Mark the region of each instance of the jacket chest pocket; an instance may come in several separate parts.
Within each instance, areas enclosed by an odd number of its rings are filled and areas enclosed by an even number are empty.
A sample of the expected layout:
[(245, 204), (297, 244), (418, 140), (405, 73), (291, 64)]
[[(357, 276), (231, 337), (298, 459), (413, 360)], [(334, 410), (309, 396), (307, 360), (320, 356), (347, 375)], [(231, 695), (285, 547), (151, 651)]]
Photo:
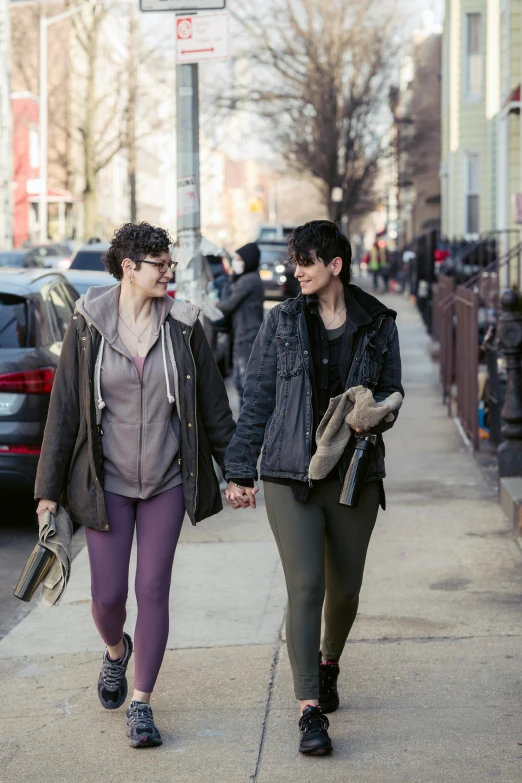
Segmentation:
[(276, 335), (277, 345), (277, 371), (280, 377), (284, 379), (289, 379), (299, 374), (302, 370), (302, 360), (298, 336), (284, 335)]
[(363, 374), (363, 385), (369, 388), (373, 391), (378, 384), (380, 377), (387, 347), (385, 342), (378, 336), (369, 342), (365, 355)]

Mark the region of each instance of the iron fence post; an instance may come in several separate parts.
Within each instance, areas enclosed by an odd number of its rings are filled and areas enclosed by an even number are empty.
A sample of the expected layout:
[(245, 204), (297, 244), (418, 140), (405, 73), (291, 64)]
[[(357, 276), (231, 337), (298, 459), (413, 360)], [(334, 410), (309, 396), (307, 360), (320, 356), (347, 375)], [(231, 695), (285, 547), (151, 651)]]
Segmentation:
[(505, 440), (498, 448), (499, 472), (499, 477), (522, 476), (522, 368), (521, 364), (522, 352), (522, 316), (519, 311), (520, 300), (517, 291), (509, 290), (503, 294), (501, 302), (502, 312), (499, 318), (497, 331), (499, 348), (506, 360), (506, 373), (507, 379), (505, 404), (502, 410), (502, 417), (505, 423), (502, 428), (502, 434)]

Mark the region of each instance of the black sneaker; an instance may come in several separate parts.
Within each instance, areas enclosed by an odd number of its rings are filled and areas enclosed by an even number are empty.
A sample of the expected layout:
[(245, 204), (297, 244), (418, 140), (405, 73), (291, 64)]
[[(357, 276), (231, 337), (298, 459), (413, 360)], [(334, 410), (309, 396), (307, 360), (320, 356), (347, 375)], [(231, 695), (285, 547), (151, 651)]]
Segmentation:
[(126, 676), (126, 671), (133, 649), (132, 640), (128, 634), (124, 632), (123, 637), (125, 648), (125, 653), (123, 658), (114, 661), (109, 658), (107, 649), (105, 650), (102, 667), (99, 677), (98, 684), (98, 693), (100, 701), (103, 707), (107, 709), (116, 709), (122, 706), (127, 696), (128, 690), (128, 686)]
[(304, 711), (299, 721), (299, 728), (301, 732), (301, 738), (299, 748), (299, 752), (311, 755), (326, 755), (332, 751), (332, 744), (328, 734), (329, 720), (322, 712), (320, 706), (307, 706)]
[(129, 738), (131, 747), (138, 748), (157, 746), (162, 744), (161, 736), (158, 729), (154, 723), (152, 710), (149, 704), (136, 701), (132, 701), (126, 712), (127, 734)]
[(338, 663), (330, 660), (323, 664), (321, 653), (319, 655), (319, 701), (323, 713), (330, 713), (335, 711), (339, 706), (339, 697), (337, 687), (337, 681), (340, 670)]

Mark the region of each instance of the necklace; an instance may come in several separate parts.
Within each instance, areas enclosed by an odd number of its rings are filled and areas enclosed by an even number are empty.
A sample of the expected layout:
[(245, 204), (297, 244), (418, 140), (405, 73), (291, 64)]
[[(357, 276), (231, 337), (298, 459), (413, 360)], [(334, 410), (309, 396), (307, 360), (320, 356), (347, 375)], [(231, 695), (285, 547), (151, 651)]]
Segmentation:
[(343, 306), (329, 323), (325, 325), (325, 329), (329, 329), (328, 328), (338, 317), (343, 311), (345, 308), (346, 310), (346, 305), (343, 305)]
[(119, 317), (122, 322), (129, 332), (136, 338), (138, 343), (142, 342), (141, 338), (142, 336), (148, 328), (151, 322), (151, 316), (145, 328), (140, 334), (141, 335), (136, 335), (128, 326), (120, 315), (119, 316)]

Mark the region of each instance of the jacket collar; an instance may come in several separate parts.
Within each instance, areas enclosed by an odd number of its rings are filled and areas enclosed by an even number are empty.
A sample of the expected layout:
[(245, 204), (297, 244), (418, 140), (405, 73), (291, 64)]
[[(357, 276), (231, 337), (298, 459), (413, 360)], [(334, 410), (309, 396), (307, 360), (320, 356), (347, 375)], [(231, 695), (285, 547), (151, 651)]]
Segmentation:
[[(346, 285), (344, 289), (347, 314), (350, 320), (357, 329), (372, 324), (375, 319), (360, 305), (350, 290)], [(281, 309), (297, 321), (305, 305), (312, 311), (316, 310), (318, 299), (316, 295), (307, 295), (306, 297), (301, 294), (296, 298), (287, 300), (281, 305)]]
[[(119, 338), (118, 331), (119, 303), (121, 284), (116, 285), (91, 287), (85, 296), (81, 297), (76, 304), (76, 308), (84, 317), (90, 326), (91, 322), (109, 344), (114, 345)], [(169, 301), (166, 296), (153, 299), (151, 312), (152, 320), (152, 330), (155, 337), (159, 334), (161, 326), (167, 318), (169, 312), (168, 307)]]
[(174, 300), (169, 313), (173, 319), (191, 327), (194, 325), (198, 318), (200, 313), (200, 308), (193, 304), (188, 300)]

